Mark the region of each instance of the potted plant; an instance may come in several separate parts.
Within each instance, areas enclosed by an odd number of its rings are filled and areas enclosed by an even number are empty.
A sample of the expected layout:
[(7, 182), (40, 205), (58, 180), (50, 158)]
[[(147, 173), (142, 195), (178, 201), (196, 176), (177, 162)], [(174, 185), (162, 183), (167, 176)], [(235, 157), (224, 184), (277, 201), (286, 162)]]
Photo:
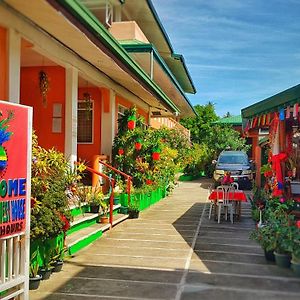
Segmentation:
[(104, 197), (101, 187), (94, 187), (88, 186), (90, 187), (85, 187), (84, 193), (85, 191), (86, 195), (86, 200), (90, 207), (90, 212), (93, 213), (98, 213), (102, 201)]
[(297, 276), (300, 276), (300, 220), (299, 220), (295, 222), (295, 226), (293, 228), (293, 241), (294, 241), (292, 250), (292, 254), (291, 267)]
[(38, 251), (37, 250), (33, 252), (33, 253), (30, 260), (29, 273), (29, 289), (31, 290), (35, 290), (39, 287), (42, 277), (39, 273), (38, 275), (39, 269), (39, 265), (37, 259), (37, 255)]
[(120, 194), (123, 192), (124, 188), (124, 184), (122, 180), (117, 180), (114, 188), (114, 205), (116, 205), (120, 203)]
[(259, 227), (252, 231), (250, 235), (250, 239), (257, 241), (264, 251), (265, 257), (267, 261), (271, 261), (273, 262), (275, 261), (274, 250), (274, 238), (275, 240), (274, 233), (275, 235), (274, 228), (270, 225), (272, 224), (265, 224), (260, 227)]
[(269, 218), (270, 224), (273, 228), (275, 232), (274, 237), (274, 251), (276, 264), (280, 267), (286, 268), (290, 267), (291, 254), (293, 247), (293, 239), (292, 228), (291, 224), (293, 223), (293, 216), (287, 213), (285, 209), (279, 207), (273, 212), (269, 212)]
[(128, 211), (129, 219), (131, 219), (138, 218), (139, 216), (139, 207), (137, 203), (135, 202), (137, 201), (131, 201), (128, 207)]
[(63, 262), (64, 257), (66, 248), (64, 247), (59, 247), (58, 245), (55, 249), (54, 253), (54, 257), (53, 258), (55, 261), (55, 266), (54, 264), (53, 272), (60, 272), (62, 270)]
[(104, 196), (101, 200), (100, 205), (101, 209), (101, 213), (100, 222), (103, 223), (108, 223), (109, 219), (108, 217), (109, 207), (109, 202), (110, 198), (105, 198)]
[(54, 258), (53, 251), (49, 250), (45, 250), (43, 257), (43, 265), (40, 271), (43, 280), (48, 280), (50, 277), (52, 271), (54, 267), (56, 262)]

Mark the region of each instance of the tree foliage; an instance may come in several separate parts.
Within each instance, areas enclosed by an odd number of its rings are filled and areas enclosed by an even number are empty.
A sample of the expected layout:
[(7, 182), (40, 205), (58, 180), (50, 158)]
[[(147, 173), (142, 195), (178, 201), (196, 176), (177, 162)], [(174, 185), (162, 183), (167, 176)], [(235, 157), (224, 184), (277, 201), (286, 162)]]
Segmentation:
[(198, 115), (198, 116), (186, 118), (181, 120), (181, 124), (190, 130), (191, 134), (191, 140), (195, 143), (201, 145), (202, 149), (207, 149), (207, 151), (202, 152), (205, 157), (205, 163), (204, 163), (206, 171), (210, 176), (212, 169), (211, 161), (217, 158), (221, 151), (226, 149), (237, 150), (242, 150), (247, 151), (249, 147), (246, 144), (246, 140), (240, 136), (239, 132), (233, 129), (230, 125), (217, 124), (213, 123), (220, 118), (216, 115), (214, 104), (210, 102), (202, 106), (201, 105), (197, 105), (194, 107)]
[[(159, 129), (145, 128), (141, 119), (136, 114), (136, 107), (126, 110), (124, 115), (119, 121), (119, 130), (117, 135), (114, 140), (113, 149), (113, 166), (132, 176), (134, 187), (140, 188), (148, 182), (159, 185), (173, 181), (176, 173), (182, 166), (181, 164), (184, 158), (185, 150), (190, 147), (187, 138), (179, 130), (164, 128)], [(135, 127), (132, 129), (128, 129), (128, 122), (129, 118), (135, 116)], [(154, 152), (159, 153), (159, 159), (157, 160), (152, 157)], [(137, 149), (135, 145), (138, 141), (141, 145), (141, 149)]]
[(204, 142), (207, 137), (207, 136), (212, 134), (211, 130), (213, 125), (211, 123), (219, 119), (215, 112), (214, 104), (210, 102), (207, 104), (202, 106), (200, 105), (193, 106), (198, 115), (194, 117), (190, 117), (182, 119), (180, 122), (183, 126), (190, 130), (191, 134), (191, 138), (192, 142), (200, 144)]

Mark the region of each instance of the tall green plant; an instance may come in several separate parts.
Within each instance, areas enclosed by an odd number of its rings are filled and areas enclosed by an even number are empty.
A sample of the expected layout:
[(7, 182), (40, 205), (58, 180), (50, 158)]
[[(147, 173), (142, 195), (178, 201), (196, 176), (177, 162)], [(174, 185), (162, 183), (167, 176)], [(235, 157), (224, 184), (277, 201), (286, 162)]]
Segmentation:
[[(147, 182), (151, 181), (156, 184), (162, 184), (167, 181), (173, 181), (176, 173), (184, 160), (184, 153), (190, 147), (187, 138), (179, 131), (174, 129), (160, 128), (162, 129), (145, 128), (142, 121), (139, 117), (135, 116), (137, 126), (133, 129), (127, 129), (128, 117), (137, 112), (133, 107), (124, 113), (126, 114), (119, 121), (119, 131), (114, 141), (113, 150), (113, 165), (133, 177), (133, 183), (135, 187), (142, 187)], [(157, 161), (152, 154), (159, 151), (159, 158)], [(141, 149), (136, 149), (135, 144), (137, 141), (142, 145)]]
[[(67, 230), (71, 219), (68, 199), (66, 191), (73, 183), (80, 179), (80, 172), (72, 169), (68, 162), (65, 158), (63, 154), (54, 149), (47, 150), (38, 145), (37, 137), (33, 134), (32, 158), (33, 156), (32, 169), (31, 194), (31, 238), (44, 240), (55, 237), (60, 233)], [(80, 170), (83, 166), (79, 166)]]

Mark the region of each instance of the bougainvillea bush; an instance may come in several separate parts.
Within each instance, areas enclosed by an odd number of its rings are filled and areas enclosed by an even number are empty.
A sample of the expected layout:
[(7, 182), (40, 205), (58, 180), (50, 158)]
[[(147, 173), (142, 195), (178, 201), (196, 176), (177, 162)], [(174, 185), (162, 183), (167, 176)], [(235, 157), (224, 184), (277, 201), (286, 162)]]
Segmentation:
[(173, 181), (177, 172), (184, 167), (184, 161), (186, 156), (186, 152), (190, 147), (189, 141), (183, 133), (176, 129), (161, 128), (161, 129), (146, 128), (143, 119), (137, 116), (135, 106), (125, 111), (124, 115), (119, 121), (119, 128), (118, 133), (114, 141), (113, 150), (113, 165), (127, 174), (133, 176), (133, 184), (135, 188), (140, 188), (146, 185), (160, 186)]

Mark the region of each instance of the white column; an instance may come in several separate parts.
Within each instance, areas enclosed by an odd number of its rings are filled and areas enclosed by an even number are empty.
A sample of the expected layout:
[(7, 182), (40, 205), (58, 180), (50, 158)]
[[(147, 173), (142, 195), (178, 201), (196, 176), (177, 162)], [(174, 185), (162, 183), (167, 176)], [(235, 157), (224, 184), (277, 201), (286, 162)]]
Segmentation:
[(73, 67), (66, 67), (66, 90), (65, 113), (65, 155), (69, 160), (72, 167), (77, 158), (77, 113), (78, 91), (78, 70)]
[(21, 41), (19, 33), (14, 30), (15, 29), (10, 28), (8, 31), (8, 75), (9, 73), (8, 82), (8, 98), (9, 102), (20, 103), (20, 68), (21, 46)]
[(115, 135), (115, 125), (116, 109), (115, 92), (112, 90), (110, 90), (110, 95), (109, 112), (104, 112), (104, 104), (102, 101), (102, 107), (101, 128), (101, 154), (108, 155), (111, 159), (113, 142)]

